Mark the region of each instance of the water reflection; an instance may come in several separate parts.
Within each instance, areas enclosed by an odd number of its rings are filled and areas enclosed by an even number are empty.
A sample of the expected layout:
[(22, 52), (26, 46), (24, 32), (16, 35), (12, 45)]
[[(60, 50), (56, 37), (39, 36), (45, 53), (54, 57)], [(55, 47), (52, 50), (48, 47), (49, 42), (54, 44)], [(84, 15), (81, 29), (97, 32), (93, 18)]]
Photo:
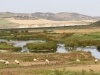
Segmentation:
[[(74, 51), (78, 51), (82, 50), (88, 52), (88, 51), (91, 52), (92, 56), (94, 56), (96, 58), (100, 59), (100, 53), (95, 46), (89, 46), (85, 47), (78, 47), (74, 48), (70, 47), (64, 48), (66, 47), (60, 48), (58, 46), (57, 51), (57, 52), (62, 53), (66, 53), (64, 52), (68, 53)], [(63, 44), (63, 46), (64, 46), (64, 45)]]
[(4, 39), (0, 39), (0, 42), (5, 42), (12, 45), (16, 47), (21, 47), (22, 48), (21, 52), (28, 52), (29, 54), (29, 49), (25, 47), (24, 47), (27, 43), (38, 42), (46, 42), (42, 40), (33, 40), (23, 41), (13, 40), (9, 40), (9, 41)]
[(63, 44), (58, 44), (57, 51), (55, 52), (60, 53), (66, 53), (69, 52), (65, 49), (65, 45)]
[(22, 47), (21, 53), (22, 52), (28, 52), (29, 54), (29, 49), (26, 47)]
[(100, 52), (98, 52), (97, 48), (92, 46), (93, 47), (83, 47), (85, 48), (78, 47), (77, 50), (83, 50), (87, 52), (89, 52), (87, 51), (91, 52), (92, 56), (94, 56), (96, 58), (100, 59)]

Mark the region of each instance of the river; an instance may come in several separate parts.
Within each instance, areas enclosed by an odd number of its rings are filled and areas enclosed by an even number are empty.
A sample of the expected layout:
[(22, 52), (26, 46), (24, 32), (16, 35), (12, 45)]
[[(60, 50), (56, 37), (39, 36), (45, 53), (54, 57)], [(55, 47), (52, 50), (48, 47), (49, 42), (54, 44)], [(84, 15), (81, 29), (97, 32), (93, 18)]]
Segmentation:
[[(87, 51), (91, 52), (92, 56), (94, 56), (96, 58), (100, 59), (100, 52), (98, 52), (97, 48), (94, 46), (88, 47), (90, 46), (84, 47), (70, 48), (69, 47), (67, 48), (66, 49), (64, 44), (58, 44), (57, 51), (57, 53), (68, 53), (74, 51), (83, 50), (87, 52)], [(28, 49), (23, 47), (25, 45), (28, 43), (33, 42), (46, 42), (41, 40), (36, 40), (22, 41), (16, 41), (12, 40), (8, 41), (4, 39), (0, 39), (0, 41), (4, 42), (8, 42), (6, 43), (11, 44), (16, 47), (22, 47), (22, 48), (21, 52), (29, 52), (29, 50)]]

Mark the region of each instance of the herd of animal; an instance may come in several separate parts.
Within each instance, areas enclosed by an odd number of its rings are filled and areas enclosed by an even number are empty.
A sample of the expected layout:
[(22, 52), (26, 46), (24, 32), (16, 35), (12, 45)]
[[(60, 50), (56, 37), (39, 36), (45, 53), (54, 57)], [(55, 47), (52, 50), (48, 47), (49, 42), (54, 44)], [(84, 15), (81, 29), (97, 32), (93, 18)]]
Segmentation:
[[(9, 65), (11, 63), (7, 60), (5, 60), (1, 59), (0, 62), (0, 63), (4, 63), (5, 65)], [(20, 64), (21, 63), (17, 60), (14, 60), (15, 65), (16, 64)], [(45, 59), (45, 63), (48, 64), (51, 62), (47, 59)], [(37, 59), (33, 59), (34, 62), (37, 62), (39, 60)]]
[[(9, 65), (11, 63), (7, 60), (5, 60), (1, 59), (0, 62), (1, 63), (5, 63), (3, 64)], [(21, 63), (17, 60), (13, 61), (17, 64)]]
[[(95, 64), (99, 62), (99, 61), (100, 60), (96, 59), (94, 60)], [(76, 62), (80, 62), (80, 60), (78, 59), (76, 59)]]
[[(5, 60), (1, 59), (0, 62), (0, 63), (4, 63), (5, 65), (9, 65), (11, 63), (7, 60)], [(51, 62), (47, 59), (45, 59), (45, 64), (49, 64)], [(20, 64), (21, 63), (17, 60), (14, 60), (15, 65), (16, 64)], [(98, 58), (97, 60), (96, 58), (94, 61), (95, 64), (99, 62)], [(33, 59), (34, 62), (38, 62), (38, 59)], [(76, 62), (82, 62), (78, 59), (76, 59)]]

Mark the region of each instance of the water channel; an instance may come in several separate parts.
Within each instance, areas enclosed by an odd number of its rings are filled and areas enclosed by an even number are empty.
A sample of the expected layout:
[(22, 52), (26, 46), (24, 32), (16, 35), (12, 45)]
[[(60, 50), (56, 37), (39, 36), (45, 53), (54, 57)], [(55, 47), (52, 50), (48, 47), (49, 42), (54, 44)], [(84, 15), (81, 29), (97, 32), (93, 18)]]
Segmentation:
[[(57, 51), (57, 53), (68, 53), (74, 51), (83, 50), (87, 52), (87, 51), (91, 52), (92, 56), (94, 56), (96, 58), (100, 59), (100, 52), (98, 52), (97, 48), (95, 46), (87, 47), (89, 46), (85, 47), (69, 48), (70, 47), (67, 48), (66, 49), (64, 44), (58, 44)], [(8, 41), (4, 39), (0, 39), (0, 42), (8, 42), (6, 43), (11, 44), (16, 47), (22, 47), (22, 48), (21, 52), (29, 52), (29, 50), (28, 49), (23, 47), (25, 45), (28, 43), (35, 42), (46, 42), (41, 40), (36, 40), (22, 41), (16, 41), (12, 40)]]

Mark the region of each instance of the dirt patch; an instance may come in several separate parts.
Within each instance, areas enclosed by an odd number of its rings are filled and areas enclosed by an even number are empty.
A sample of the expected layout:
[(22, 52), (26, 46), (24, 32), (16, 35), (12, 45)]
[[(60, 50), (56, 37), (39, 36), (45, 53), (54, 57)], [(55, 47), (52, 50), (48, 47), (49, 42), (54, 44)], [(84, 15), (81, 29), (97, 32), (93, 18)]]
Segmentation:
[(1, 53), (10, 52), (7, 50), (0, 50)]

